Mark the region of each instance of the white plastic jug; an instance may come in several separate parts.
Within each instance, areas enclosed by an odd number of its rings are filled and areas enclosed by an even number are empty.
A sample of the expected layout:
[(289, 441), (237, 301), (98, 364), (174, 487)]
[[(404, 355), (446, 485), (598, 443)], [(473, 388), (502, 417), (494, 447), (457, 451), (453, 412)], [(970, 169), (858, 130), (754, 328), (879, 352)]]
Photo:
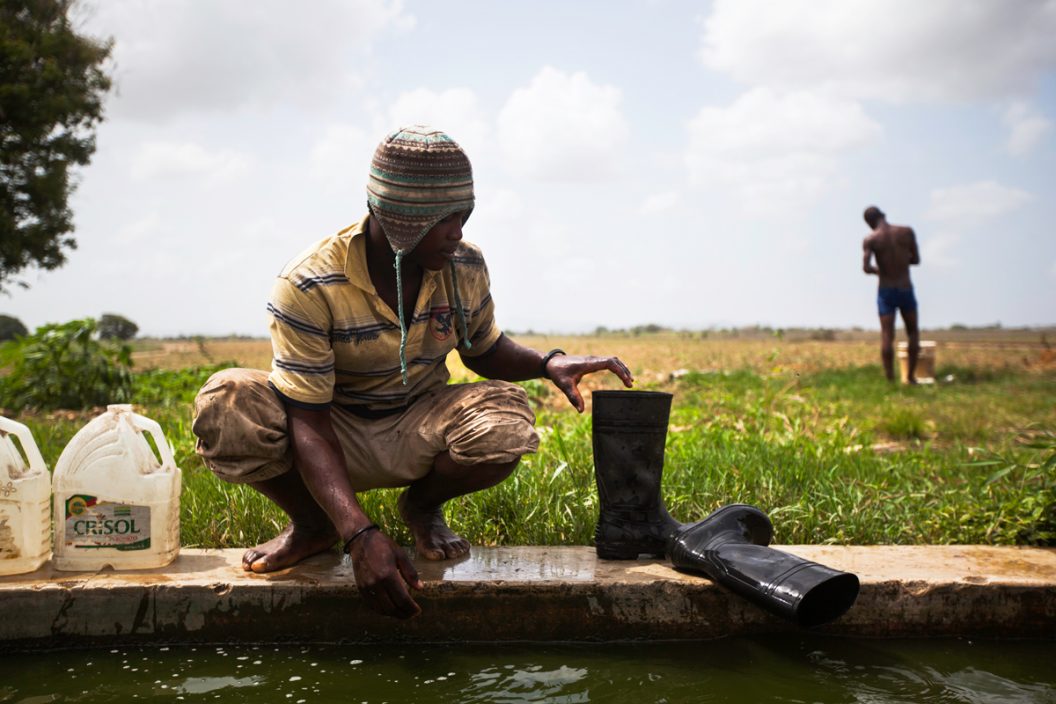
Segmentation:
[[(25, 425), (0, 416), (0, 576), (36, 571), (51, 555), (51, 533), (49, 510), (51, 487), (51, 479), (31, 432)], [(22, 453), (12, 438), (18, 438)]]
[[(175, 559), (179, 549), (179, 503), (181, 487), (181, 474), (159, 424), (133, 412), (131, 405), (110, 405), (105, 412), (88, 423), (71, 440), (57, 460), (53, 477), (55, 541), (54, 548), (54, 566), (60, 570), (97, 570), (107, 566), (117, 569), (145, 569), (163, 566)], [(144, 432), (151, 436), (161, 458), (160, 464), (145, 437)]]

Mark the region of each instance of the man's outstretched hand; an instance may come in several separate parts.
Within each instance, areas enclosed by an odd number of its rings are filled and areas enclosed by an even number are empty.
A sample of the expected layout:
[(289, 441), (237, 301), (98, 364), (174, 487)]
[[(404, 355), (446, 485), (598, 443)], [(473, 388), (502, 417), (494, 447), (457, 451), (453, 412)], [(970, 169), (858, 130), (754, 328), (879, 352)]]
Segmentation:
[(552, 381), (566, 396), (571, 404), (582, 414), (584, 407), (584, 401), (577, 386), (586, 374), (607, 370), (617, 375), (628, 389), (633, 386), (633, 376), (625, 364), (616, 357), (579, 356), (555, 355), (547, 362), (546, 371)]
[[(485, 378), (515, 381), (539, 378), (541, 357), (540, 352), (520, 345), (503, 334), (487, 352), (474, 356), (462, 355), (462, 360), (466, 367)], [(554, 350), (549, 356), (543, 376), (548, 377), (566, 396), (571, 404), (581, 413), (584, 409), (584, 402), (577, 385), (586, 374), (607, 370), (617, 375), (628, 389), (633, 386), (633, 378), (627, 366), (616, 357), (576, 356), (557, 354), (561, 350)]]
[(404, 550), (385, 534), (375, 530), (363, 534), (353, 543), (350, 553), (357, 587), (367, 604), (374, 610), (384, 615), (405, 619), (418, 615), (422, 611), (411, 595), (409, 589), (421, 590), (423, 585), (414, 566)]

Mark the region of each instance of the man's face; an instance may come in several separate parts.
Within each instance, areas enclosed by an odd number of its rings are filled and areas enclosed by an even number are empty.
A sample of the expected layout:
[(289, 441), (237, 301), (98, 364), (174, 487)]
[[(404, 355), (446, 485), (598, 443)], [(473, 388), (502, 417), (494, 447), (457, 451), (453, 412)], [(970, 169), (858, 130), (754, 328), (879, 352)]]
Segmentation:
[(425, 268), (431, 270), (439, 270), (445, 267), (451, 259), (462, 238), (462, 227), (466, 212), (456, 212), (444, 218), (431, 228), (411, 253), (408, 258), (412, 259)]

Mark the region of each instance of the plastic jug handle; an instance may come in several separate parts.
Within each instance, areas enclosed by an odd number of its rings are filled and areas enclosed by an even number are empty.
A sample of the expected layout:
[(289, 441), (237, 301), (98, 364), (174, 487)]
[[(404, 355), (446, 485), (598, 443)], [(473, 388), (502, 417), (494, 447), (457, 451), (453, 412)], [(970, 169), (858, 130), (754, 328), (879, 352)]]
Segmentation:
[(14, 436), (18, 438), (29, 462), (28, 473), (33, 474), (47, 471), (43, 458), (34, 440), (31, 432), (27, 426), (7, 418), (0, 417), (0, 431)]
[(161, 459), (161, 469), (175, 469), (176, 465), (171, 449), (159, 424), (155, 421), (139, 414), (131, 413), (130, 417), (135, 428), (142, 431), (148, 432), (153, 438)]

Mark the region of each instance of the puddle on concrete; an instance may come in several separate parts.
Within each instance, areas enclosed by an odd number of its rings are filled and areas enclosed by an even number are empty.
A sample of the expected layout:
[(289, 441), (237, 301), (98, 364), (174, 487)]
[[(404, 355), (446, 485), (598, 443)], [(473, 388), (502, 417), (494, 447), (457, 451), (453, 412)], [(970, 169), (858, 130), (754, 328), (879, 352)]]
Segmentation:
[(5, 655), (0, 660), (0, 703), (181, 701), (237, 703), (380, 702), (549, 702), (567, 704), (591, 702), (818, 702), (1022, 704), (1056, 703), (1056, 641), (858, 640), (796, 635), (776, 637), (741, 638), (695, 643), (458, 645), (188, 646), (152, 648), (126, 648)]

